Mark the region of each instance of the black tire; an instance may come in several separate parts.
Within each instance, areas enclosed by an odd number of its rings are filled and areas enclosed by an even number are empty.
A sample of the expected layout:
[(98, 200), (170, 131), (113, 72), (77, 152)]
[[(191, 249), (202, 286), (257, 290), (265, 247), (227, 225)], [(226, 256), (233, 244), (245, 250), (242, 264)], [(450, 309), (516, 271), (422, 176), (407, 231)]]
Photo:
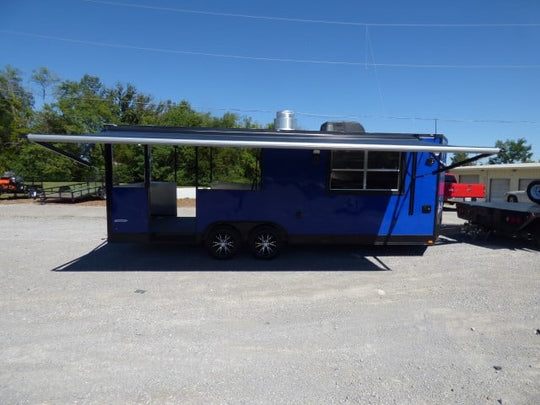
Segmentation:
[(106, 189), (103, 187), (99, 187), (97, 191), (97, 194), (98, 198), (103, 199), (101, 200), (106, 200)]
[(513, 203), (517, 203), (518, 202), (518, 198), (514, 195), (509, 195), (507, 198), (507, 202)]
[(259, 226), (252, 231), (249, 238), (249, 246), (252, 253), (256, 258), (268, 260), (275, 258), (280, 253), (283, 243), (283, 239), (279, 231), (275, 227), (269, 226)]
[(231, 226), (221, 225), (213, 228), (209, 233), (205, 241), (206, 248), (211, 256), (217, 259), (223, 260), (232, 258), (237, 252), (241, 243), (241, 238), (239, 232)]
[(536, 202), (534, 203), (540, 204), (540, 180), (535, 180), (530, 183), (527, 188), (527, 195), (531, 201)]

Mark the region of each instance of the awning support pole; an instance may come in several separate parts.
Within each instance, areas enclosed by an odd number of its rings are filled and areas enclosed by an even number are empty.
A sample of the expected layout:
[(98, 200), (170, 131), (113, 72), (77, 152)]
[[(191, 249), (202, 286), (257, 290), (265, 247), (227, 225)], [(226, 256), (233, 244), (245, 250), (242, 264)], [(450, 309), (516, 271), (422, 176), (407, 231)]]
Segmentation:
[(113, 196), (113, 149), (111, 144), (105, 144), (104, 147), (105, 174), (106, 201), (107, 228), (107, 234), (109, 242), (112, 236), (113, 228), (112, 218)]
[(432, 153), (432, 156), (438, 161), (439, 165), (441, 168), (433, 172), (432, 173), (432, 174), (436, 174), (450, 170), (457, 167), (465, 165), (490, 156), (494, 154), (490, 153), (486, 154), (480, 154), (475, 156), (453, 164), (447, 166), (442, 162), (440, 160), (436, 155)]
[(145, 188), (149, 189), (150, 188), (151, 178), (151, 165), (150, 146), (148, 145), (144, 145), (144, 170), (145, 168), (144, 175), (144, 182)]
[(78, 163), (87, 167), (93, 167), (93, 165), (87, 161), (76, 156), (55, 146), (50, 143), (46, 142), (35, 142), (38, 144), (43, 147), (61, 155), (69, 158)]

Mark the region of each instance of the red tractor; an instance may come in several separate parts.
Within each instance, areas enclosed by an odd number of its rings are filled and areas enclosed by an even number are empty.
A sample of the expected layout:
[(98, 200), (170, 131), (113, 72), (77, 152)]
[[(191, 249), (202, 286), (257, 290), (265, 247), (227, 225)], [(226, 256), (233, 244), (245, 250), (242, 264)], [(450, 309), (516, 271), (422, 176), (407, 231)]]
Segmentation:
[(9, 171), (3, 173), (0, 177), (0, 194), (11, 194), (16, 196), (18, 194), (24, 194), (30, 197), (36, 197), (38, 190), (34, 185), (28, 186), (24, 184), (22, 177), (18, 176), (13, 172)]

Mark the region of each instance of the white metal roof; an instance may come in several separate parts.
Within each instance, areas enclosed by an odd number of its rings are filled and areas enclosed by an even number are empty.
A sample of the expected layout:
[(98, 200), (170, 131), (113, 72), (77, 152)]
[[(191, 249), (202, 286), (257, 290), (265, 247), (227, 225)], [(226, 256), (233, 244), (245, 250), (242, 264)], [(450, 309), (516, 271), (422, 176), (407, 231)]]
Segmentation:
[(536, 169), (540, 170), (540, 163), (513, 163), (511, 164), (492, 164), (469, 166), (464, 166), (454, 169), (457, 170), (463, 171), (470, 170), (499, 170), (522, 169)]
[(231, 147), (297, 149), (346, 150), (368, 150), (410, 152), (456, 153), (460, 152), (486, 154), (494, 154), (499, 152), (499, 148), (472, 146), (456, 146), (434, 143), (427, 140), (434, 135), (381, 133), (328, 133), (316, 131), (282, 131), (239, 129), (179, 128), (180, 127), (107, 126), (105, 130), (96, 134), (67, 135), (39, 134), (28, 134), (27, 139), (34, 142), (100, 143), (109, 144), (175, 145), (185, 146)]

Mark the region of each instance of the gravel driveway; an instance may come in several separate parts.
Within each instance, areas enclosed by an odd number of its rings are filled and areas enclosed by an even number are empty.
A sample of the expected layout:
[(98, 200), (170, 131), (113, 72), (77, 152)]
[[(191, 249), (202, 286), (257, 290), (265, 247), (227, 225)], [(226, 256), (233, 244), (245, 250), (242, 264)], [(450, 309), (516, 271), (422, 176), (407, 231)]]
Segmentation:
[[(499, 239), (474, 241), (465, 236), (445, 238), (419, 256), (415, 249), (386, 247), (298, 247), (287, 249), (276, 261), (260, 262), (245, 254), (232, 261), (213, 261), (199, 248), (164, 245), (106, 244), (105, 208), (71, 205), (1, 204), (0, 209), (0, 253), (0, 403), (7, 404), (168, 404), (342, 404), (540, 404), (540, 252), (525, 243)], [(460, 223), (453, 212), (445, 212), (445, 223)]]

